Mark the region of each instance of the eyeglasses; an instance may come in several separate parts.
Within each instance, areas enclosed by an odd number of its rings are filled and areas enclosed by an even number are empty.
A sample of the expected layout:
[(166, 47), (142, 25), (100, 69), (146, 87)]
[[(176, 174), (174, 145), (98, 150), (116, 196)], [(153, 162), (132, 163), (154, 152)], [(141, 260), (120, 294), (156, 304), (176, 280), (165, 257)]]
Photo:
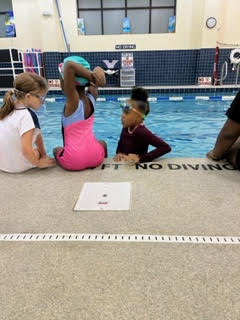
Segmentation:
[(43, 104), (46, 98), (46, 95), (44, 96), (39, 95), (31, 93), (31, 95), (35, 96), (36, 97), (40, 100), (41, 104), (42, 102)]
[(145, 114), (142, 113), (130, 105), (125, 102), (122, 102), (120, 105), (123, 111), (123, 112), (127, 113), (132, 110), (133, 111), (138, 114), (144, 119), (145, 119)]

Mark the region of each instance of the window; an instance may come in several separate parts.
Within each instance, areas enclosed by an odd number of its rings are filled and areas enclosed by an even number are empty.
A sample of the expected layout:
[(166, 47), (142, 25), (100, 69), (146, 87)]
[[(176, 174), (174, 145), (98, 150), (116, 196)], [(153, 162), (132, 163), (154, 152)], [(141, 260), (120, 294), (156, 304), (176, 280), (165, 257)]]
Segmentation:
[(0, 7), (0, 37), (16, 37), (15, 25), (14, 20), (14, 16), (12, 6), (12, 0), (1, 0)]
[[(107, 34), (115, 34), (130, 33), (134, 34), (155, 33), (160, 33), (175, 32), (176, 0), (77, 0), (78, 20), (81, 21), (81, 30), (78, 31), (82, 34), (90, 35)], [(124, 25), (123, 20), (127, 23), (127, 27)]]

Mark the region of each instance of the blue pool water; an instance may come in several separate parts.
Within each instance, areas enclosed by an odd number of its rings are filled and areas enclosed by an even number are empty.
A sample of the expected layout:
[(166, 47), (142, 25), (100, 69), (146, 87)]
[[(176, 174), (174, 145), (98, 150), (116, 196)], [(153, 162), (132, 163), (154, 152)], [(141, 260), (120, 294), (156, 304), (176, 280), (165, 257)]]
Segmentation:
[[(172, 153), (167, 154), (167, 157), (205, 157), (206, 152), (214, 146), (216, 139), (218, 133), (226, 119), (225, 113), (231, 102), (232, 101), (205, 101), (192, 100), (188, 101), (166, 101), (150, 102), (150, 106), (151, 110), (145, 121), (145, 125), (154, 133), (162, 138), (172, 146)], [(94, 131), (97, 139), (106, 141), (108, 146), (108, 157), (114, 156), (118, 140), (121, 130), (121, 114), (120, 103), (116, 101), (108, 101), (104, 102), (98, 101), (95, 113), (95, 118)], [(38, 112), (40, 122), (46, 148), (49, 155), (52, 155), (52, 149), (57, 146), (62, 146), (61, 125), (61, 114), (64, 102), (46, 102), (46, 108), (42, 107)]]

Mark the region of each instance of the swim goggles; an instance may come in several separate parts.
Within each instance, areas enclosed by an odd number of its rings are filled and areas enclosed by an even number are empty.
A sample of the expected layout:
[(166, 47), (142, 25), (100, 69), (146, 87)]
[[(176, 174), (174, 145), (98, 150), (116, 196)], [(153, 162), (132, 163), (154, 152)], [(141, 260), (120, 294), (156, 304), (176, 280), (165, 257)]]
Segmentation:
[(122, 108), (123, 112), (127, 113), (132, 110), (133, 111), (138, 114), (139, 114), (144, 120), (146, 115), (142, 113), (135, 108), (130, 105), (129, 104), (125, 102), (121, 102), (120, 107)]
[(11, 92), (13, 95), (13, 99), (16, 100), (17, 100), (15, 93), (15, 92), (18, 93), (25, 95), (28, 93), (29, 93), (33, 96), (37, 97), (40, 101), (42, 105), (43, 104), (46, 98), (46, 94), (45, 96), (38, 95), (31, 92), (24, 92), (15, 88), (11, 90)]
[(46, 98), (46, 95), (44, 96), (39, 95), (31, 93), (31, 95), (32, 95), (38, 98), (42, 104), (43, 104)]

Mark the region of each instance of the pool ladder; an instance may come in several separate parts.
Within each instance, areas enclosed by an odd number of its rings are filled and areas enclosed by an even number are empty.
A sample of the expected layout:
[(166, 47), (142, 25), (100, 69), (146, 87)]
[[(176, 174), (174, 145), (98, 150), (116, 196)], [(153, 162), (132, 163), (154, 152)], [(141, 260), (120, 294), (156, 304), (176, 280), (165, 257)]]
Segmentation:
[[(226, 78), (228, 74), (228, 64), (227, 59), (222, 65), (220, 79), (220, 85), (223, 85), (223, 82)], [(236, 85), (238, 84), (239, 72), (240, 67), (240, 63), (236, 65), (233, 65), (232, 71), (233, 71), (237, 70), (236, 71), (235, 86)]]
[(236, 77), (235, 81), (235, 85), (239, 84), (238, 83), (239, 72), (240, 64), (238, 64), (237, 67)]

